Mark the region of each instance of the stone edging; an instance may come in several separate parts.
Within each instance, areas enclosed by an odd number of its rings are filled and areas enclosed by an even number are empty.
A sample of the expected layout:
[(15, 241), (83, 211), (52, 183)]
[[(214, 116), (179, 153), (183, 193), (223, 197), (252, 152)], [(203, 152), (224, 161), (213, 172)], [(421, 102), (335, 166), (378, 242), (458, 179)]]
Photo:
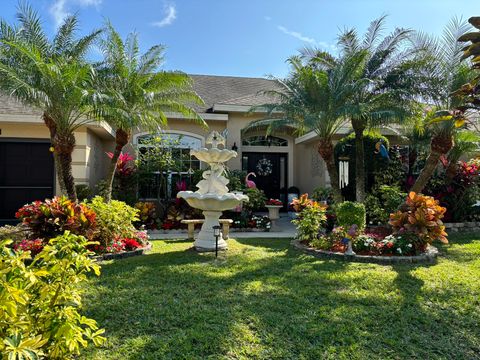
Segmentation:
[(296, 240), (292, 240), (292, 245), (297, 249), (316, 257), (330, 259), (366, 263), (372, 263), (388, 265), (411, 263), (434, 263), (439, 253), (437, 248), (430, 245), (425, 253), (417, 256), (385, 256), (363, 255), (345, 255), (344, 253), (327, 251), (313, 248), (305, 245)]
[(102, 261), (126, 258), (136, 256), (142, 255), (151, 250), (152, 248), (152, 244), (148, 243), (145, 247), (130, 251), (125, 251), (117, 253), (108, 253), (100, 255), (95, 256), (91, 257), (96, 261), (98, 262)]
[(474, 221), (470, 222), (450, 223), (444, 223), (445, 229), (447, 232), (480, 232), (480, 222), (478, 221)]

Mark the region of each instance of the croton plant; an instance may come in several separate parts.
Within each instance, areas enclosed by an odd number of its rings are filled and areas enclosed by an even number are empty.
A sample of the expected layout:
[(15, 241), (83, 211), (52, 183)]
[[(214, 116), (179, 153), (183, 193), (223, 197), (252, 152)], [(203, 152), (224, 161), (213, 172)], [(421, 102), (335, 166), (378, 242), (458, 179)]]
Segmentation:
[(438, 201), (431, 197), (418, 194), (414, 192), (410, 192), (405, 202), (400, 208), (400, 210), (390, 215), (390, 220), (389, 222), (393, 229), (394, 234), (413, 233), (420, 239), (429, 244), (436, 240), (438, 240), (444, 243), (448, 243), (447, 236), (442, 219), (447, 208), (440, 206)]

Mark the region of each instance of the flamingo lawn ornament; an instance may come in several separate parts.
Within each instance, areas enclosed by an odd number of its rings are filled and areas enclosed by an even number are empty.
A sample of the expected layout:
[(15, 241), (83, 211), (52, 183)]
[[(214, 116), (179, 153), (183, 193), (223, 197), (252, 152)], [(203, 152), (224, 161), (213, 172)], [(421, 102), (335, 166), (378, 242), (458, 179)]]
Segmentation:
[(252, 175), (255, 177), (256, 177), (256, 174), (254, 172), (249, 172), (245, 178), (245, 183), (248, 189), (249, 188), (256, 188), (256, 183), (251, 180), (249, 180), (249, 176)]

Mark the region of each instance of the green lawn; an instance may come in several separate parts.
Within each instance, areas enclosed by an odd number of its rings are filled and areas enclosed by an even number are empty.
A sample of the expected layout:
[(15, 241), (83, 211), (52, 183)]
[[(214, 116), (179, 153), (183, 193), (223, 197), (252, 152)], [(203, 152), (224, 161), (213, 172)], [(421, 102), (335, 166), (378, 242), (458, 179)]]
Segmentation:
[(451, 244), (440, 248), (443, 255), (436, 265), (409, 265), (387, 266), (319, 260), (294, 250), (286, 239), (250, 239), (230, 240), (227, 260), (214, 262), (212, 254), (199, 254), (191, 250), (191, 241), (154, 241), (154, 249), (149, 255), (103, 264), (101, 277), (91, 281), (86, 290), (85, 303), (87, 313), (106, 329), (108, 344), (100, 349), (89, 349), (83, 356), (87, 359), (453, 359), (480, 359), (480, 242), (479, 237), (458, 236), (450, 238)]

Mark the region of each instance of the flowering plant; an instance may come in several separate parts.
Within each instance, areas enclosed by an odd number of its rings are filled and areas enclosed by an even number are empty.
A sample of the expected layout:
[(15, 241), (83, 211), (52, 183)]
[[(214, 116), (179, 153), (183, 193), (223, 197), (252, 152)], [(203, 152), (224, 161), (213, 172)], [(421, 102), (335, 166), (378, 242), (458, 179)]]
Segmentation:
[(268, 200), (265, 203), (265, 205), (284, 206), (283, 205), (282, 201), (278, 200), (280, 199), (272, 199), (272, 198)]
[(141, 245), (135, 239), (131, 238), (126, 238), (128, 239), (123, 239), (122, 241), (124, 249), (128, 251), (135, 250), (141, 247)]
[[(135, 172), (135, 167), (133, 162), (134, 158), (130, 155), (127, 153), (121, 153), (119, 157), (117, 162), (116, 173), (121, 176), (123, 177), (127, 177), (131, 175)], [(109, 152), (107, 152), (107, 156), (111, 159), (113, 158), (113, 153)]]

